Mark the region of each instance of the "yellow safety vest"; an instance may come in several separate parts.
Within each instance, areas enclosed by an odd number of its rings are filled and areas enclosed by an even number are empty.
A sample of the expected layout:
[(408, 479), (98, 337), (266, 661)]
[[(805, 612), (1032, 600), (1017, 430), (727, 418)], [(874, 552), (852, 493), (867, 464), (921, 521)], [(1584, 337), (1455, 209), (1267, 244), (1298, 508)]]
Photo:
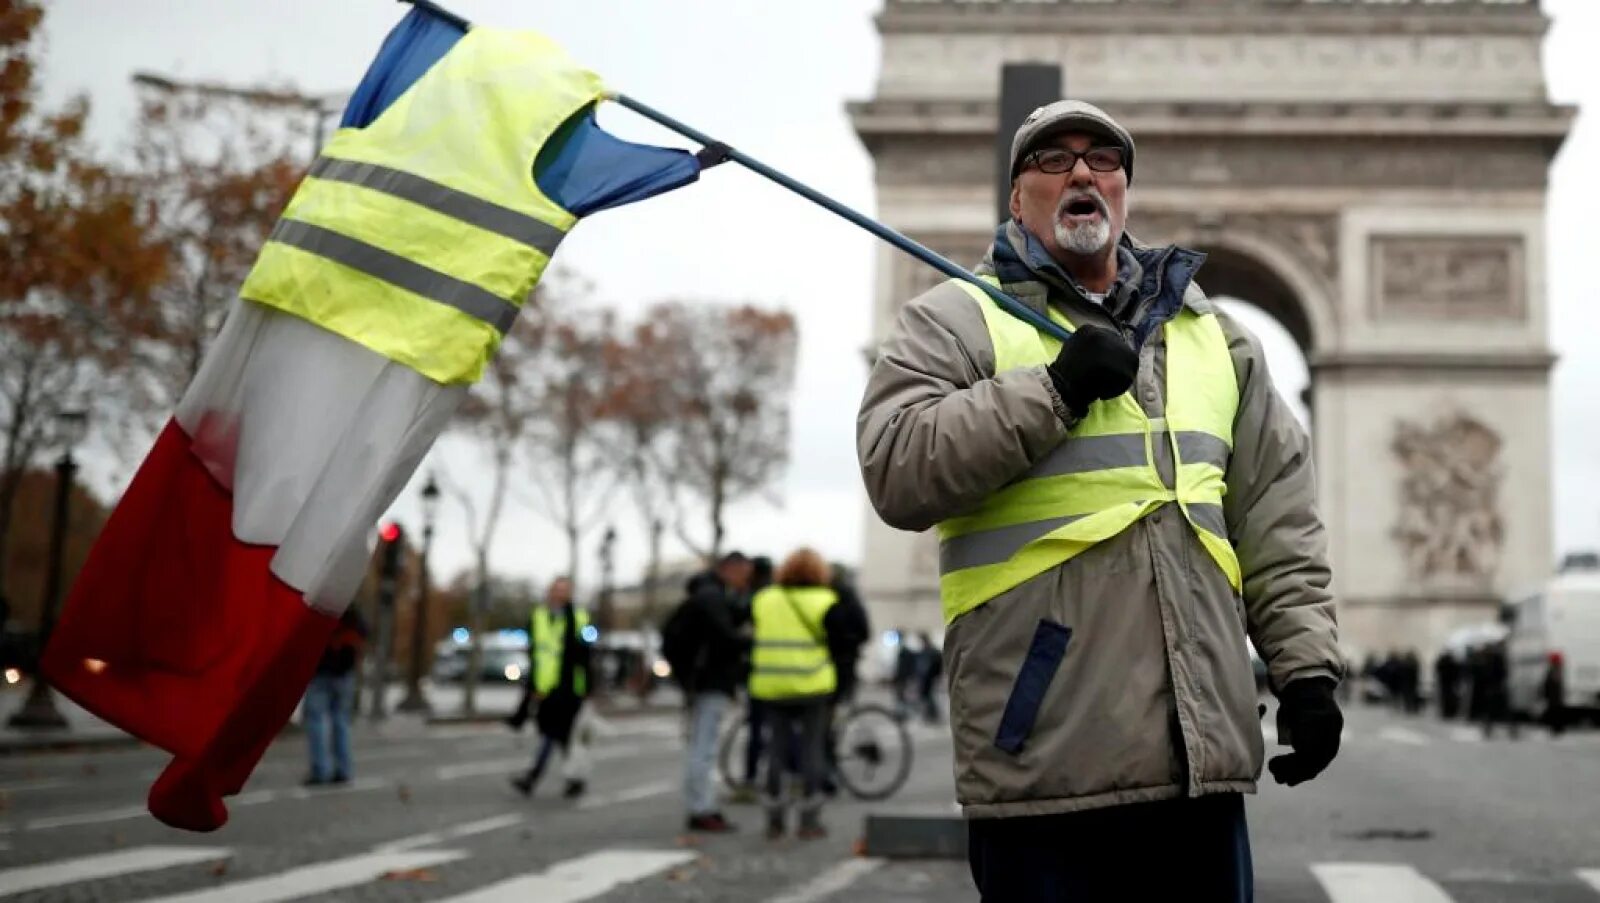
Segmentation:
[(825, 639), (823, 618), (838, 600), (837, 594), (828, 587), (794, 587), (772, 586), (757, 593), (752, 601), (754, 632), (752, 667), (748, 688), (754, 699), (777, 701), (830, 695), (836, 688), (836, 673)]
[[(1131, 393), (1092, 405), (1086, 417), (1071, 430), (1067, 439), (1024, 474), (986, 499), (975, 511), (941, 522), (941, 596), (946, 624), (991, 599), (1113, 537), (1165, 504), (1177, 502), (1198, 538), (1237, 592), (1241, 586), (1240, 567), (1227, 533), (1222, 504), (1238, 399), (1237, 380), (1225, 336), (1214, 314), (1198, 314), (1186, 306), (1164, 326), (1167, 387), (1165, 418), (1149, 419)], [(994, 347), (997, 373), (1051, 363), (1062, 342), (1007, 314), (976, 286), (958, 281), (980, 307)], [(1164, 483), (1156, 463), (1158, 456), (1174, 462), (1175, 486)], [(1072, 323), (1052, 307), (1050, 317), (1071, 331)]]
[[(533, 610), (530, 626), (530, 651), (535, 691), (543, 696), (552, 692), (560, 682), (561, 660), (567, 631), (566, 618), (562, 613), (551, 611), (547, 605), (539, 605)], [(586, 670), (580, 665), (574, 671), (574, 691), (579, 696), (585, 696), (587, 691)], [(572, 607), (576, 617), (575, 629), (580, 635), (591, 624), (587, 610)]]
[(474, 27), (375, 120), (363, 128), (342, 128), (329, 141), (293, 197), (241, 289), (241, 297), (299, 316), (445, 384), (476, 382), (576, 217), (545, 196), (532, 178), (535, 159), (546, 141), (564, 122), (603, 96), (600, 77), (575, 65), (556, 44), (534, 32)]

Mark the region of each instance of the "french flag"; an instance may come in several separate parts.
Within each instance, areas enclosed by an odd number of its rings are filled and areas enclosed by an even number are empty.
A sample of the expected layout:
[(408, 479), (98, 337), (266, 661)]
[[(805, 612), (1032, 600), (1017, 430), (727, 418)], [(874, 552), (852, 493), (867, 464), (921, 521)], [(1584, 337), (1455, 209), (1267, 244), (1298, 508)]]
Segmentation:
[[(239, 792), (268, 745), (289, 720), (343, 611), (358, 590), (370, 558), (375, 523), (397, 496), (465, 397), (467, 385), (439, 383), (352, 340), (278, 309), (238, 298), (197, 375), (114, 511), (73, 587), (40, 666), (48, 679), (81, 706), (175, 757), (149, 791), (149, 808), (162, 822), (192, 830), (214, 830), (228, 819), (222, 798)], [(686, 151), (625, 142), (599, 128), (592, 106), (574, 117), (540, 157), (533, 176), (544, 195), (578, 217), (651, 197), (697, 180), (701, 161)], [(464, 24), (418, 5), (392, 30), (347, 106), (341, 128), (365, 128), (461, 40)]]
[(394, 499), (460, 403), (465, 386), (446, 386), (297, 317), (243, 300), (236, 302), (204, 365), (114, 511), (75, 584), (41, 666), (56, 687), (102, 718), (175, 755), (148, 795), (150, 812), (173, 827), (211, 831), (227, 821), (222, 797), (238, 793), (267, 746), (289, 720), (345, 607), (358, 590), (370, 558), (372, 527)]

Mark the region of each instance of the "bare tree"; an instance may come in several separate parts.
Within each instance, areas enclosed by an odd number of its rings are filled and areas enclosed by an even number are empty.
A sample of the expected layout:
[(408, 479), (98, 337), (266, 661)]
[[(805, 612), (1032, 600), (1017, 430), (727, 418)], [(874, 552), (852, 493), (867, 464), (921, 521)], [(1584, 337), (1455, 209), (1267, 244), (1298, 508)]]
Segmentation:
[(470, 391), (457, 415), (457, 428), (475, 438), (488, 462), (488, 494), (480, 495), (442, 471), (438, 474), (446, 493), (461, 506), (468, 523), (468, 533), (474, 556), (474, 583), (467, 617), (472, 640), (462, 708), (469, 713), (475, 712), (475, 694), (481, 657), (480, 636), (484, 614), (490, 607), (491, 571), (490, 552), (505, 509), (516, 451), (527, 436), (535, 410), (525, 372), (540, 341), (539, 329), (533, 321), (523, 318), (506, 335), (497, 354), (488, 362), (483, 379)]
[(675, 527), (680, 539), (700, 555), (713, 559), (721, 553), (725, 536), (724, 512), (729, 503), (760, 492), (774, 498), (773, 485), (788, 462), (789, 405), (794, 379), (797, 336), (794, 318), (786, 311), (766, 311), (750, 305), (736, 306), (665, 304), (654, 307), (647, 316), (662, 328), (661, 354), (670, 361), (672, 413), (672, 483), (706, 508), (708, 540), (700, 540), (681, 517)]
[(616, 358), (610, 353), (615, 317), (609, 310), (580, 309), (571, 293), (563, 303), (546, 303), (536, 314), (540, 339), (537, 352), (526, 362), (537, 418), (526, 443), (527, 475), (538, 496), (537, 511), (561, 529), (567, 543), (568, 560), (565, 572), (577, 581), (582, 537), (599, 522), (599, 517), (617, 485), (612, 460), (614, 453), (607, 443), (602, 421), (614, 378), (609, 366)]
[(34, 75), (39, 51), (34, 38), (45, 11), (32, 0), (0, 0), (0, 598), (5, 594), (4, 554), (23, 471), (49, 443), (61, 409), (97, 400), (96, 381), (117, 366), (124, 344), (119, 322), (148, 301), (151, 287), (166, 275), (165, 248), (148, 234), (148, 224), (127, 180), (94, 161), (82, 136), (89, 105), (79, 98), (52, 112), (38, 108)]
[(152, 215), (152, 231), (171, 251), (169, 277), (129, 331), (140, 339), (134, 347), (137, 376), (124, 384), (131, 410), (156, 423), (168, 415), (198, 371), (205, 354), (239, 288), (305, 170), (303, 111), (271, 101), (278, 94), (269, 90), (206, 91), (151, 79), (140, 82), (141, 108), (132, 154)]

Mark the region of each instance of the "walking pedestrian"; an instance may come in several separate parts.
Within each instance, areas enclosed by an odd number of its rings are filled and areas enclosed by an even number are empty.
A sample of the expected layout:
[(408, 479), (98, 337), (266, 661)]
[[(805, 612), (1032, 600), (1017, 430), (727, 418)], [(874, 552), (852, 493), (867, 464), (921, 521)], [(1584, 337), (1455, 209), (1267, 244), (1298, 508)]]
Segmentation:
[(943, 660), (941, 651), (928, 632), (924, 631), (919, 634), (921, 649), (918, 658), (917, 669), (918, 696), (923, 719), (930, 725), (937, 725), (941, 719), (936, 693), (938, 683), (943, 674)]
[(1276, 780), (1293, 785), (1316, 777), (1336, 756), (1343, 721), (1334, 693), (1342, 673), (1323, 524), (1317, 515), (1309, 439), (1271, 382), (1261, 344), (1193, 284), (1204, 255), (1182, 248), (1145, 246), (1124, 232), (1136, 144), (1125, 128), (1092, 104), (1061, 100), (1029, 114), (1012, 140), (1010, 220), (999, 226), (978, 274), (1071, 333), (1065, 343), (1004, 312), (983, 291), (958, 280), (939, 285), (900, 308), (895, 330), (879, 348), (857, 421), (860, 463), (869, 498), (888, 525), (915, 532), (937, 527), (958, 798), (969, 821), (969, 855), (975, 883), (989, 903), (1116, 899), (1248, 900), (1253, 881), (1242, 793), (1253, 791), (1263, 762), (1246, 628), (1268, 667), (1290, 751), (1269, 763)]
[(676, 630), (681, 631), (683, 650), (675, 654), (686, 662), (681, 679), (688, 707), (688, 733), (683, 785), (687, 814), (687, 829), (693, 832), (730, 832), (737, 829), (719, 810), (713, 774), (721, 722), (746, 674), (749, 642), (747, 601), (742, 597), (749, 584), (753, 568), (750, 559), (738, 552), (730, 552), (719, 560), (714, 568), (692, 577), (687, 586), (687, 596), (673, 620), (682, 619)]
[(348, 783), (353, 769), (350, 739), (350, 724), (354, 702), (354, 686), (355, 672), (368, 631), (357, 605), (347, 607), (329, 640), (304, 696), (302, 715), (309, 753), (309, 773), (303, 784), (310, 786)]
[(590, 765), (585, 734), (581, 724), (585, 699), (588, 694), (592, 652), (591, 620), (587, 612), (573, 604), (573, 585), (571, 579), (563, 575), (552, 581), (543, 604), (535, 606), (529, 618), (530, 677), (539, 741), (529, 769), (510, 783), (522, 796), (531, 796), (553, 753), (559, 750), (562, 760), (563, 798), (577, 799), (586, 792)]
[(786, 762), (796, 762), (801, 783), (797, 836), (805, 840), (827, 836), (821, 817), (826, 724), (837, 683), (837, 672), (831, 651), (850, 632), (849, 615), (839, 608), (829, 566), (816, 551), (803, 547), (786, 558), (776, 574), (776, 583), (753, 598), (754, 641), (748, 692), (765, 703), (769, 731), (766, 779), (767, 838), (776, 840), (787, 832)]
[(1440, 652), (1434, 663), (1435, 686), (1438, 694), (1440, 717), (1444, 720), (1450, 720), (1456, 717), (1460, 709), (1460, 696), (1461, 666), (1452, 650), (1446, 648)]

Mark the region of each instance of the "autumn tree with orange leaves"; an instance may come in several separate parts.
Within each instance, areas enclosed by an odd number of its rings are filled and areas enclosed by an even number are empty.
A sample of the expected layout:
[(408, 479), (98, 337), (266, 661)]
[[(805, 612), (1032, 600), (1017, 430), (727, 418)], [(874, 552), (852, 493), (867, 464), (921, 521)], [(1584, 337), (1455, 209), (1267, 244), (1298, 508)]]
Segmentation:
[(0, 0), (0, 596), (6, 595), (5, 554), (23, 474), (54, 442), (53, 433), (64, 408), (89, 406), (99, 401), (105, 378), (122, 364), (126, 348), (120, 325), (144, 304), (169, 271), (166, 250), (150, 233), (148, 211), (129, 179), (93, 161), (83, 134), (89, 104), (80, 97), (53, 111), (38, 106), (37, 35), (44, 9), (34, 0)]

